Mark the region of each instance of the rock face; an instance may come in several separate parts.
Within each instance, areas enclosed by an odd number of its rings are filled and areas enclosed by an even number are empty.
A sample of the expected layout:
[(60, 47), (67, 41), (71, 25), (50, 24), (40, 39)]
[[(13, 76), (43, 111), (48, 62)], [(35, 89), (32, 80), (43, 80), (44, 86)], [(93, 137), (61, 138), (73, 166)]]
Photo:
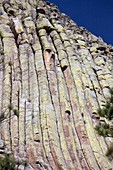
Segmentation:
[(18, 169), (41, 170), (47, 169), (48, 170), (105, 170), (112, 169), (113, 165), (113, 161), (108, 159), (105, 155), (108, 146), (113, 140), (111, 137), (104, 138), (97, 135), (95, 128), (96, 124), (100, 123), (100, 119), (97, 113), (97, 109), (103, 107), (109, 97), (109, 88), (113, 88), (113, 47), (104, 43), (102, 39), (95, 36), (82, 27), (78, 27), (69, 17), (59, 11), (57, 7), (51, 3), (39, 0), (10, 0), (6, 1), (2, 0), (0, 2), (0, 117), (2, 120), (0, 123), (0, 154), (2, 155), (4, 152), (13, 153), (17, 162)]

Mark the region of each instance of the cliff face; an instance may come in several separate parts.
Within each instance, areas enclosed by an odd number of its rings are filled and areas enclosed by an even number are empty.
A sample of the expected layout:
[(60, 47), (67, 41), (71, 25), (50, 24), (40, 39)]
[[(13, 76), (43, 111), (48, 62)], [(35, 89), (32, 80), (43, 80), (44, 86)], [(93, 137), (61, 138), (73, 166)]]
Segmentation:
[(105, 155), (108, 145), (113, 140), (110, 136), (105, 138), (98, 136), (94, 128), (101, 120), (97, 114), (97, 108), (102, 108), (109, 97), (109, 88), (113, 88), (113, 47), (104, 43), (102, 39), (95, 36), (82, 27), (78, 27), (67, 15), (61, 14), (56, 6), (48, 2), (37, 0), (13, 0), (5, 1), (0, 2), (0, 60), (0, 117), (2, 120), (0, 123), (0, 154), (7, 153), (13, 153), (17, 161), (18, 169), (23, 169), (26, 165), (26, 169), (43, 170), (43, 169), (54, 170), (107, 170), (113, 167), (113, 161), (108, 159)]

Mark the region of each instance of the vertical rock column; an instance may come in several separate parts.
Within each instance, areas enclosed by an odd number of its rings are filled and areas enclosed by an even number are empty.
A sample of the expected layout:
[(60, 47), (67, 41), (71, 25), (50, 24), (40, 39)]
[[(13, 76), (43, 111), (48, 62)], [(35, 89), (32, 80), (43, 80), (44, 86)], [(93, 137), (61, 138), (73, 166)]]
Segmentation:
[(99, 170), (103, 169), (107, 170), (113, 167), (113, 161), (108, 159), (105, 155), (109, 143), (113, 141), (113, 137), (99, 137), (95, 130), (95, 126), (99, 123), (101, 124), (101, 120), (96, 110), (103, 107), (110, 95), (108, 89), (113, 87), (113, 64), (112, 60), (113, 52), (113, 47), (104, 43), (102, 39), (95, 36), (82, 27), (78, 27), (69, 17), (59, 11), (57, 6), (51, 3), (40, 0), (30, 0), (21, 2), (16, 0), (7, 1), (1, 0), (0, 5), (0, 154), (8, 153), (13, 154), (16, 160), (18, 169), (22, 169), (26, 168), (30, 169), (69, 170)]

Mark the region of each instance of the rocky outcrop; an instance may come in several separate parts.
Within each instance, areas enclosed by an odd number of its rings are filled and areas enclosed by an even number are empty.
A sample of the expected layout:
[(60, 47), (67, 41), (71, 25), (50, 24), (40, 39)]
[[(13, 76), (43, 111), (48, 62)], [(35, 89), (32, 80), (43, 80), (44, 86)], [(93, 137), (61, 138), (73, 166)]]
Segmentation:
[(97, 113), (97, 109), (103, 107), (110, 95), (108, 89), (113, 87), (113, 47), (105, 43), (102, 39), (95, 36), (82, 27), (78, 27), (69, 17), (59, 11), (57, 7), (51, 3), (40, 0), (9, 0), (7, 1), (1, 0), (0, 5), (0, 91), (0, 119), (3, 119), (0, 123), (0, 154), (7, 153), (13, 153), (17, 162), (18, 169), (29, 169), (40, 170), (44, 169), (53, 170), (105, 170), (112, 169), (113, 165), (112, 158), (108, 159), (105, 154), (109, 145), (113, 140), (110, 136), (105, 138), (98, 136), (95, 130), (96, 124), (101, 123), (100, 118)]

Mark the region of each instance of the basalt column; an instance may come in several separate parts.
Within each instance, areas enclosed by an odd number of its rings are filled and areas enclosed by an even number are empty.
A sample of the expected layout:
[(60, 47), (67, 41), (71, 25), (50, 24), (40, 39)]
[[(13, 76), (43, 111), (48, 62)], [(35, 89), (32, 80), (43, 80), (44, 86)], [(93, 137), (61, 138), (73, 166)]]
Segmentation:
[(60, 13), (58, 8), (51, 3), (41, 0), (1, 0), (0, 3), (0, 153), (1, 157), (5, 153), (13, 154), (19, 170), (27, 169), (30, 170), (111, 170), (113, 166), (113, 162), (112, 157), (108, 158), (105, 154), (109, 145), (113, 140), (111, 136), (105, 137), (99, 136), (95, 130), (95, 126), (105, 120), (101, 120), (97, 113), (97, 108), (103, 108), (110, 95), (109, 89), (113, 87), (113, 47), (107, 44), (100, 38), (92, 34), (82, 27), (78, 27), (66, 14)]

